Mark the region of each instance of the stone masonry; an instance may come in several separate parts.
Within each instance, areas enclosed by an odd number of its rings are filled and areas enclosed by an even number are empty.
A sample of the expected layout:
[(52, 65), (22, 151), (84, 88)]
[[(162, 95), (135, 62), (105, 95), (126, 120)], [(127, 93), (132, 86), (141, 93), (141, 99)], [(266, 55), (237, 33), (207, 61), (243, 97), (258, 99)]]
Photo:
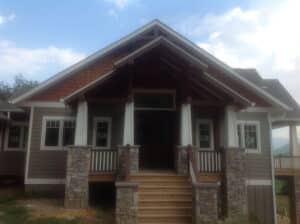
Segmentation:
[(115, 213), (116, 219), (116, 224), (137, 224), (138, 222), (138, 186), (136, 183), (124, 182), (116, 182), (116, 215)]
[(197, 224), (216, 223), (218, 219), (218, 191), (219, 185), (216, 183), (198, 183), (193, 186), (193, 214), (194, 212), (193, 219), (193, 224)]
[(65, 195), (65, 207), (72, 209), (84, 209), (88, 207), (89, 192), (88, 189), (89, 188), (88, 181), (89, 172), (90, 164), (90, 148), (82, 146), (70, 146), (68, 151), (67, 164), (66, 178)]
[(247, 191), (246, 182), (246, 157), (245, 150), (240, 148), (227, 148), (223, 151), (225, 151), (225, 178), (226, 200), (226, 205), (227, 213), (228, 217), (234, 217), (238, 215), (247, 215), (248, 211)]
[(181, 175), (187, 175), (188, 173), (188, 156), (187, 147), (181, 146), (180, 145), (177, 149), (177, 162), (176, 166), (177, 170), (177, 173)]
[(119, 160), (118, 169), (118, 179), (122, 179), (125, 177), (126, 167), (125, 157), (126, 155), (126, 150), (128, 150), (128, 147), (129, 147), (129, 170), (131, 174), (137, 173), (139, 170), (139, 146), (118, 146), (118, 162)]

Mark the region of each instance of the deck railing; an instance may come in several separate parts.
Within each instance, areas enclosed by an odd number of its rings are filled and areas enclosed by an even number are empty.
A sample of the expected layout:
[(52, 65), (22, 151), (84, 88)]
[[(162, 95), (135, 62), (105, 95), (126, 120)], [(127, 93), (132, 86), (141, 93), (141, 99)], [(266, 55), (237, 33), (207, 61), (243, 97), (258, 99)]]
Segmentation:
[(116, 171), (117, 167), (117, 151), (113, 150), (93, 150), (92, 149), (91, 154), (90, 173), (105, 172), (112, 172)]
[(197, 169), (199, 173), (206, 173), (210, 174), (219, 173), (222, 171), (222, 156), (221, 152), (217, 151), (209, 151), (197, 150), (196, 154), (197, 162)]
[(300, 169), (300, 156), (278, 156), (274, 157), (274, 163), (275, 169)]

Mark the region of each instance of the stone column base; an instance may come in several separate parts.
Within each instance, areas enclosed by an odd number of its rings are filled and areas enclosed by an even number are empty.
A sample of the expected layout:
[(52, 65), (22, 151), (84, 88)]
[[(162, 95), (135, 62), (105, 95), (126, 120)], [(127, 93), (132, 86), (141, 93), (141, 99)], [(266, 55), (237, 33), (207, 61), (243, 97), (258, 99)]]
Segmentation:
[(118, 149), (118, 158), (119, 162), (118, 167), (118, 178), (119, 180), (123, 180), (126, 175), (126, 169), (127, 169), (126, 165), (126, 161), (125, 157), (126, 155), (126, 151), (129, 147), (129, 164), (127, 164), (129, 167), (129, 173), (132, 174), (138, 173), (139, 169), (139, 146), (132, 146), (128, 145), (130, 146), (119, 146)]
[(217, 183), (198, 183), (193, 186), (193, 224), (201, 224), (216, 223), (218, 219), (218, 194), (219, 184)]
[(128, 182), (116, 182), (116, 215), (115, 213), (116, 219), (116, 224), (137, 224), (138, 222), (138, 186), (136, 183)]
[(177, 173), (180, 175), (188, 175), (189, 170), (188, 169), (188, 157), (187, 146), (178, 146), (177, 148), (177, 152), (176, 165)]
[(65, 189), (65, 201), (64, 203), (66, 208), (75, 209), (84, 209), (88, 208), (89, 202), (89, 192), (88, 188), (89, 188), (88, 180), (90, 165), (90, 147), (80, 146), (70, 146), (68, 151), (67, 162), (66, 182)]

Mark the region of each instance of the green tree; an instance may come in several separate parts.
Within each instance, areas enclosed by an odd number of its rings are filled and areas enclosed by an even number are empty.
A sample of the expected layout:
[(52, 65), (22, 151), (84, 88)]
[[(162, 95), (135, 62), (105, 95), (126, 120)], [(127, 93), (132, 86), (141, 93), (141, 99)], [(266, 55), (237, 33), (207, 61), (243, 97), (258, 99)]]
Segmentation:
[(4, 100), (5, 101), (9, 99), (11, 97), (17, 95), (19, 95), (37, 86), (39, 82), (27, 79), (21, 74), (16, 76), (15, 75), (13, 83), (9, 83), (5, 81), (0, 81), (0, 100)]

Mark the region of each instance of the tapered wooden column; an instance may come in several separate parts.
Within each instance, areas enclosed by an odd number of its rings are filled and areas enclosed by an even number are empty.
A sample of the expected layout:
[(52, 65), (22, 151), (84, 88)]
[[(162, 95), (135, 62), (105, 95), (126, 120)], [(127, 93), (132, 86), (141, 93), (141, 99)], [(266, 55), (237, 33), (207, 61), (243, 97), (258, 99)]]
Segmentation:
[(78, 146), (87, 146), (88, 124), (88, 105), (86, 101), (82, 101), (78, 102), (76, 121), (75, 138), (75, 145)]
[(126, 102), (125, 107), (124, 125), (123, 141), (123, 145), (134, 145), (134, 103), (131, 99), (130, 101)]
[(193, 145), (192, 126), (192, 120), (191, 105), (190, 100), (187, 100), (187, 102), (185, 102), (181, 105), (180, 124), (180, 146), (178, 147), (177, 160), (177, 173), (179, 174), (186, 175), (188, 172), (188, 154), (187, 150), (188, 146), (192, 146)]
[(235, 108), (232, 106), (228, 105), (225, 109), (225, 146), (228, 148), (233, 148), (238, 147), (237, 132), (236, 120), (237, 120)]
[(289, 151), (291, 156), (300, 156), (300, 152), (298, 139), (297, 126), (295, 124), (291, 124), (289, 127), (289, 138), (290, 142), (289, 147)]

